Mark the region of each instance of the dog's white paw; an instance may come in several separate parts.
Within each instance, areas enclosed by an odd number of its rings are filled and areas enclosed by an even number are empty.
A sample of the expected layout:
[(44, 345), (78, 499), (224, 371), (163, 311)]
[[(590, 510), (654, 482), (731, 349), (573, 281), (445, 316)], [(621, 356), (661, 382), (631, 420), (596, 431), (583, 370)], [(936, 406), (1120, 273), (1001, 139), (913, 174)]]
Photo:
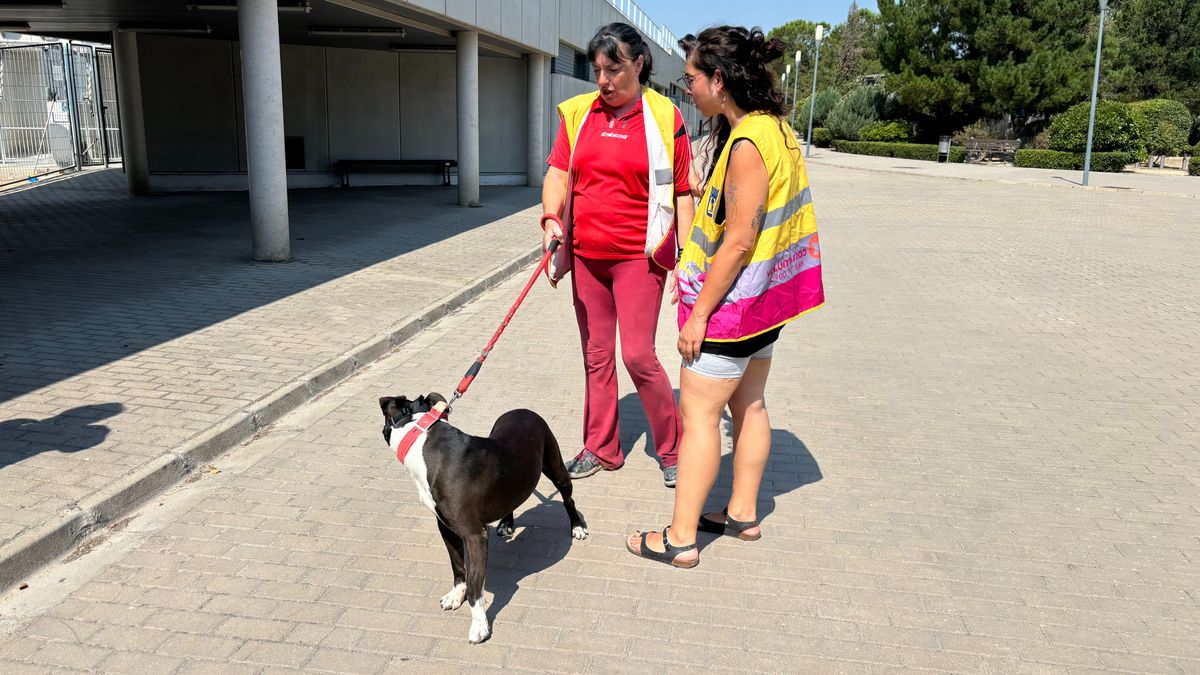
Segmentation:
[(572, 529), (571, 533), (573, 538), (578, 540), (582, 540), (588, 538), (589, 532), (585, 527), (577, 526)]
[(446, 594), (441, 598), (440, 603), (441, 608), (446, 611), (455, 610), (461, 606), (464, 600), (466, 591), (465, 583), (461, 583), (456, 585)]
[(478, 644), (487, 640), (491, 636), (483, 600), (481, 599), (476, 603), (471, 605), (472, 621), (468, 637), (470, 644)]
[(501, 537), (507, 538), (512, 536), (515, 530), (514, 524), (501, 523), (497, 525), (496, 530), (497, 535)]

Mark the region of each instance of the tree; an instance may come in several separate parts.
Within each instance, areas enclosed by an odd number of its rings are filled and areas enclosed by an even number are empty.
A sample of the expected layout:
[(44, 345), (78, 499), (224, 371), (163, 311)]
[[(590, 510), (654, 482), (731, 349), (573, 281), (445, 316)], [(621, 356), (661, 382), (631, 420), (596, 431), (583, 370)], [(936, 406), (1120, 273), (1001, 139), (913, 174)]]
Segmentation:
[(1117, 48), (1109, 75), (1105, 79), (1105, 92), (1115, 98), (1126, 101), (1165, 98), (1183, 102), (1194, 115), (1200, 116), (1200, 0), (1123, 0), (1116, 8), (1112, 19), (1114, 39)]
[(859, 84), (863, 75), (881, 73), (882, 67), (878, 60), (876, 44), (879, 30), (880, 18), (878, 14), (869, 10), (859, 8), (856, 2), (852, 2), (845, 22), (833, 28), (824, 47), (828, 56), (837, 67), (835, 73), (835, 86), (845, 91)]
[[(807, 93), (811, 86), (812, 70), (814, 62), (815, 32), (818, 23), (800, 19), (786, 23), (773, 29), (768, 33), (768, 38), (778, 38), (786, 44), (785, 56), (770, 65), (775, 77), (778, 83), (788, 64), (793, 64), (793, 71), (790, 77), (800, 78), (797, 90)], [(818, 77), (818, 87), (823, 88), (832, 85), (834, 78), (834, 67), (828, 62), (824, 43), (822, 49), (822, 60)], [(794, 64), (794, 55), (796, 51), (802, 51), (802, 59), (798, 69)], [(790, 97), (793, 82), (789, 78), (788, 85)], [(829, 25), (823, 23), (828, 35)]]
[(880, 0), (879, 59), (890, 74), (886, 83), (926, 136), (948, 133), (984, 116), (1011, 116), (1016, 127), (1027, 134), (1033, 122), (1043, 120), (1087, 96), (1095, 38), (1094, 24), (1098, 9), (1094, 0)]

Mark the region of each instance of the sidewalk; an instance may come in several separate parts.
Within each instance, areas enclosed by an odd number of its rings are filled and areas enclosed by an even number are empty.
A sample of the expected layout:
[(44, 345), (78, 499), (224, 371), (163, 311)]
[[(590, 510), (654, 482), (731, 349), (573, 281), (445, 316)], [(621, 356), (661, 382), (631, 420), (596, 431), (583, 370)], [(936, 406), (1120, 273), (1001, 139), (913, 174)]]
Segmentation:
[(515, 270), (538, 250), (536, 189), (485, 187), (483, 209), (458, 208), (453, 190), (436, 188), (291, 191), (293, 263), (260, 265), (249, 260), (250, 232), (245, 194), (227, 193), (131, 198), (123, 190), (123, 175), (114, 170), (84, 174), (0, 197), (0, 449), (0, 590), (21, 578), (28, 570), (66, 550), (84, 534), (253, 433)]
[[(452, 388), (511, 304), (531, 266), (213, 462), (215, 467), (100, 532), (83, 550), (29, 578), (30, 588), (0, 596), (0, 673), (49, 671), (464, 673), (499, 668), (543, 672), (952, 672), (957, 673), (1198, 672), (1200, 621), (1200, 431), (1194, 417), (1200, 406), (1200, 317), (1195, 310), (1195, 265), (1200, 243), (1190, 201), (1119, 191), (1060, 190), (849, 170), (814, 162), (812, 170), (829, 304), (782, 332), (768, 391), (774, 448), (760, 496), (761, 542), (702, 539), (701, 566), (686, 571), (651, 565), (624, 552), (626, 531), (666, 524), (673, 497), (648, 451), (647, 427), (628, 379), (620, 381), (624, 469), (580, 481), (574, 494), (593, 535), (581, 543), (567, 538), (566, 519), (547, 482), (519, 512), (513, 541), (492, 540), (487, 588), (495, 636), (482, 647), (467, 646), (468, 615), (436, 606), (449, 581), (447, 559), (432, 518), (381, 439), (377, 396)], [(525, 406), (544, 414), (569, 455), (580, 439), (582, 371), (568, 289), (537, 284), (451, 419), (464, 430), (482, 434), (501, 411)], [(280, 300), (272, 319), (288, 329), (301, 316), (308, 331), (330, 323), (308, 307), (390, 319), (406, 288), (429, 282), (407, 269), (430, 264), (416, 249), (404, 266), (389, 258)], [(657, 349), (675, 379), (671, 309), (664, 308)], [(460, 243), (502, 241), (492, 222), (455, 236)], [(514, 239), (533, 225), (524, 214), (505, 219)], [(728, 497), (730, 455), (710, 505)], [(229, 327), (222, 340), (250, 339)], [(330, 332), (359, 328), (342, 320)], [(117, 426), (126, 412), (101, 422)]]
[(844, 168), (976, 181), (992, 181), (1004, 184), (1052, 186), (1081, 190), (1130, 191), (1152, 195), (1200, 198), (1200, 177), (1176, 175), (1126, 172), (1120, 174), (1097, 172), (1090, 173), (1088, 188), (1082, 187), (1082, 172), (1024, 168), (1007, 165), (986, 164), (942, 163), (844, 153), (814, 147), (808, 162), (814, 165), (826, 165)]

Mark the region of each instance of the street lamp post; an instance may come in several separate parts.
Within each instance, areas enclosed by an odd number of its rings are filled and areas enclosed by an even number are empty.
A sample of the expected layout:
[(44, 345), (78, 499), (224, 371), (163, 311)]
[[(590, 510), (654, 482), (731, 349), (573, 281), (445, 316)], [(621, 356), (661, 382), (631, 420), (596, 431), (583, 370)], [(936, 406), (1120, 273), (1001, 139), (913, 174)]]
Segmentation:
[(820, 47), (823, 36), (824, 29), (823, 25), (818, 24), (815, 31), (815, 54), (812, 83), (812, 93), (810, 96), (810, 107), (808, 127), (808, 131), (806, 137), (806, 146), (805, 157), (810, 156), (812, 143), (813, 123), (813, 119), (815, 100), (815, 93), (819, 63)]
[(802, 55), (802, 51), (798, 50), (795, 53), (795, 63), (797, 75), (793, 80), (793, 88), (792, 99), (793, 111), (791, 116), (792, 118), (792, 123), (793, 129), (795, 122), (795, 113), (794, 108), (797, 101), (797, 85), (799, 78), (799, 67)]
[[(786, 64), (783, 83), (783, 90), (784, 100), (785, 106), (787, 103), (788, 94), (787, 85), (787, 80), (790, 76), (791, 71), (792, 67), (791, 64)], [(793, 103), (794, 105), (794, 98)]]
[(1087, 187), (1089, 181), (1090, 167), (1097, 101), (1098, 83), (1100, 70), (1101, 52), (1103, 37), (1105, 16), (1109, 0), (1099, 0), (1100, 11), (1098, 37), (1095, 60), (1094, 73), (1085, 158), (1082, 184)]
[(787, 72), (781, 74), (781, 88), (783, 89), (785, 98), (785, 106), (786, 104), (787, 98), (786, 94), (787, 90)]

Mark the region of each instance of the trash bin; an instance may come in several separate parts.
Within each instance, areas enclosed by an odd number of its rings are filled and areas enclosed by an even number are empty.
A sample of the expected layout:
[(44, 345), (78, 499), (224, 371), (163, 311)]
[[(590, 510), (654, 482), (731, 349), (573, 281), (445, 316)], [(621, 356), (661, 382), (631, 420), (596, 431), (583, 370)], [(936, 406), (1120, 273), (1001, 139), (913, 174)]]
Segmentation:
[(950, 136), (943, 135), (939, 137), (937, 161), (940, 163), (949, 162), (951, 140)]

